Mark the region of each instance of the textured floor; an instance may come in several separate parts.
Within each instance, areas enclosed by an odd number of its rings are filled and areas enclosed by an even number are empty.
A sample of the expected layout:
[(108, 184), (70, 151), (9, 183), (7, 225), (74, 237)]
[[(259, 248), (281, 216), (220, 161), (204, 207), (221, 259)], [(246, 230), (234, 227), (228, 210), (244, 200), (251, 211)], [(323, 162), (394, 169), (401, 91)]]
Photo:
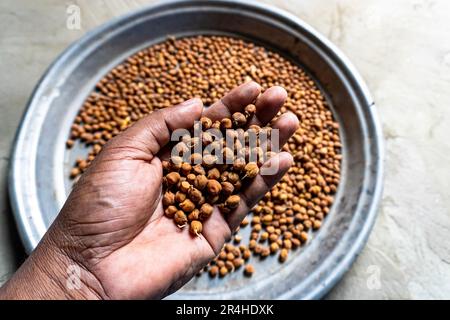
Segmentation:
[[(448, 36), (450, 21), (447, 16), (450, 11), (450, 2), (446, 0), (400, 0), (396, 1), (380, 0), (284, 0), (262, 1), (273, 4), (300, 17), (328, 37), (346, 53), (365, 78), (374, 96), (383, 126), (386, 152), (386, 167), (385, 188), (380, 214), (368, 243), (359, 258), (345, 277), (327, 296), (332, 299), (387, 298), (450, 298), (450, 169), (450, 139), (448, 139), (450, 114), (450, 40)], [(66, 11), (69, 1), (49, 0), (34, 1), (18, 0), (2, 0), (0, 4), (0, 283), (4, 282), (14, 271), (24, 256), (15, 229), (7, 199), (6, 178), (11, 144), (27, 100), (36, 82), (50, 63), (67, 45), (90, 29), (113, 17), (153, 1), (86, 0), (72, 1), (81, 7), (81, 30), (69, 30), (66, 26)]]

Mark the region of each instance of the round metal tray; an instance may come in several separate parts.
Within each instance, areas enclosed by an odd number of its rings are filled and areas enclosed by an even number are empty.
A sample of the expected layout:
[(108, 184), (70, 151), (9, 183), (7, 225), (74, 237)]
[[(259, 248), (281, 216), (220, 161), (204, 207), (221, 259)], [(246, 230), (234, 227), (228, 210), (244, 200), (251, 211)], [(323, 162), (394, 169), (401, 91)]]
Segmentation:
[(70, 190), (69, 171), (77, 155), (87, 151), (79, 146), (70, 152), (64, 148), (71, 124), (84, 100), (103, 76), (128, 56), (169, 36), (178, 37), (199, 34), (225, 34), (246, 38), (277, 51), (305, 68), (327, 94), (334, 113), (340, 124), (343, 147), (342, 177), (335, 202), (321, 229), (313, 234), (307, 245), (294, 252), (284, 265), (272, 258), (256, 264), (257, 272), (251, 279), (245, 278), (238, 272), (224, 279), (196, 278), (171, 297), (191, 299), (272, 298), (320, 298), (337, 282), (348, 269), (365, 243), (374, 222), (382, 189), (382, 137), (372, 98), (357, 71), (336, 47), (298, 18), (276, 8), (246, 1), (172, 1), (145, 8), (114, 20), (88, 33), (62, 53), (43, 76), (32, 95), (17, 134), (12, 158), (9, 183), (11, 202), (21, 237), (28, 253), (35, 247), (61, 208)]

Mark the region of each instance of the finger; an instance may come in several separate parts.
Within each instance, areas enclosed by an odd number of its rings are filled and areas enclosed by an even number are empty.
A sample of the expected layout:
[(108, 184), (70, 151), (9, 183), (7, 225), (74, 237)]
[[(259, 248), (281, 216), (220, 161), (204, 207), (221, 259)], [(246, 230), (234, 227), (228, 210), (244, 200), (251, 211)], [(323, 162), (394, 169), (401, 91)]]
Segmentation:
[(237, 209), (229, 214), (226, 218), (228, 224), (231, 230), (235, 230), (243, 219), (258, 201), (278, 182), (293, 164), (293, 158), (288, 152), (282, 152), (270, 158), (260, 169), (260, 172), (249, 185), (244, 190), (240, 195), (241, 197), (240, 203)]
[(266, 146), (270, 141), (271, 145), (270, 151), (279, 152), (292, 135), (294, 134), (299, 127), (299, 123), (298, 119), (296, 115), (290, 112), (286, 112), (277, 119), (272, 126), (271, 137), (268, 141), (264, 141), (261, 146), (263, 150), (267, 150)]
[(265, 91), (255, 102), (256, 110), (255, 114), (250, 121), (249, 125), (254, 125), (263, 126), (270, 122), (276, 114), (277, 114), (284, 103), (287, 97), (287, 93), (285, 89), (281, 87), (277, 86), (273, 86)]
[(215, 205), (214, 210), (211, 216), (207, 220), (203, 222), (203, 230), (202, 235), (208, 242), (215, 254), (215, 255), (219, 254), (225, 242), (229, 241), (232, 233), (228, 224), (223, 214), (219, 210)]
[(175, 106), (156, 111), (137, 122), (129, 128), (112, 140), (109, 148), (129, 148), (135, 151), (141, 151), (145, 153), (149, 161), (170, 141), (172, 132), (177, 129), (189, 129), (194, 125), (194, 121), (198, 120), (201, 116), (203, 105), (202, 101), (198, 98), (193, 98)]
[(251, 81), (239, 86), (233, 89), (223, 97), (223, 98), (204, 110), (203, 116), (205, 116), (213, 120), (220, 120), (224, 118), (230, 118), (232, 114), (236, 112), (241, 111), (249, 104), (255, 101), (261, 91), (260, 85), (255, 82)]

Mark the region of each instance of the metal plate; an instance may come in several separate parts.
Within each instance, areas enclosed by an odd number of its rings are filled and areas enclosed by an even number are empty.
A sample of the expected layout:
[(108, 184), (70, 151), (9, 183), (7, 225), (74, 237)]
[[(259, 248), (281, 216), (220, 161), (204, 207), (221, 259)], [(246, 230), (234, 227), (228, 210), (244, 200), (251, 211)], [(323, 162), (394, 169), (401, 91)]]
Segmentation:
[(205, 277), (196, 278), (172, 297), (189, 299), (274, 298), (320, 298), (342, 277), (364, 245), (374, 222), (382, 189), (382, 137), (372, 98), (357, 71), (337, 48), (301, 20), (285, 12), (272, 7), (246, 1), (203, 1), (166, 2), (140, 10), (111, 21), (89, 33), (71, 46), (54, 62), (40, 81), (31, 98), (16, 137), (10, 172), (10, 193), (12, 205), (22, 240), (28, 253), (35, 247), (62, 206), (70, 190), (70, 183), (67, 178), (76, 153), (87, 152), (80, 148), (70, 151), (65, 150), (65, 141), (76, 113), (97, 82), (113, 67), (138, 50), (163, 40), (169, 35), (179, 36), (199, 34), (228, 34), (249, 39), (274, 49), (303, 66), (327, 93), (334, 113), (341, 126), (343, 149), (342, 178), (334, 204), (321, 229), (314, 234), (307, 245), (293, 253), (287, 263), (281, 265), (273, 258), (256, 264), (257, 271), (253, 278), (244, 278), (238, 272), (222, 280)]

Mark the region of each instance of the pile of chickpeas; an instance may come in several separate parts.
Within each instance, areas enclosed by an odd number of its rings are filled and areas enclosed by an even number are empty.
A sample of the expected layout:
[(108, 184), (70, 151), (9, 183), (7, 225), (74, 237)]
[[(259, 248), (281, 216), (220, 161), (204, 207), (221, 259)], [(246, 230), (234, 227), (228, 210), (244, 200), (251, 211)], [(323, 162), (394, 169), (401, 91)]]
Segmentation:
[(69, 175), (75, 180), (83, 173), (107, 141), (152, 111), (180, 103), (193, 97), (200, 97), (206, 105), (211, 105), (233, 88), (251, 79), (260, 84), (264, 90), (275, 85), (283, 86), (289, 95), (279, 114), (290, 111), (297, 115), (300, 127), (282, 149), (293, 154), (294, 164), (278, 184), (274, 186), (252, 210), (250, 215), (241, 224), (240, 228), (251, 228), (250, 239), (246, 242), (238, 230), (232, 240), (224, 246), (223, 251), (204, 269), (213, 277), (226, 275), (243, 267), (245, 275), (251, 276), (256, 268), (248, 262), (252, 259), (265, 259), (276, 255), (281, 263), (288, 259), (289, 253), (307, 242), (311, 230), (318, 230), (330, 210), (339, 182), (342, 157), (338, 123), (334, 120), (333, 115), (324, 96), (315, 83), (301, 68), (282, 56), (265, 48), (240, 39), (222, 36), (197, 36), (177, 39), (170, 38), (163, 42), (138, 52), (110, 71), (96, 86), (83, 105), (73, 123), (67, 145), (68, 149), (79, 143), (90, 146), (87, 158), (77, 160)]

